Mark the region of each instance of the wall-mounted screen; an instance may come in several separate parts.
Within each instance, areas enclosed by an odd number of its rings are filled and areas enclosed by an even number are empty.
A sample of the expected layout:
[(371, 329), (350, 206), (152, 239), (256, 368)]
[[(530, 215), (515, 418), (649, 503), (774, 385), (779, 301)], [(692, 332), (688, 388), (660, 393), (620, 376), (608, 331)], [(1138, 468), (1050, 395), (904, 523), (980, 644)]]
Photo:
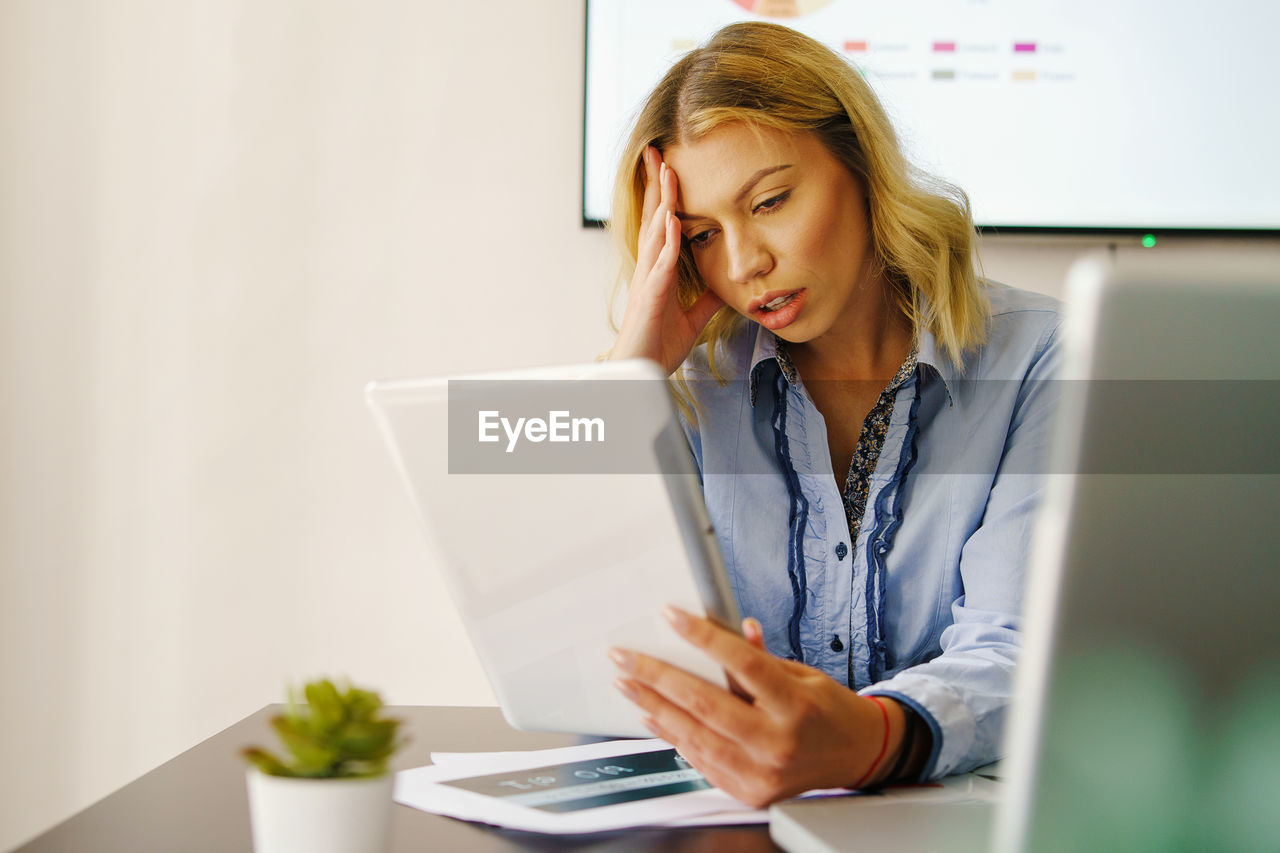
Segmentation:
[(1022, 229), (1280, 231), (1280, 68), (1274, 48), (1280, 28), (1280, 3), (1251, 0), (863, 0), (587, 0), (584, 221), (607, 220), (618, 151), (643, 98), (672, 63), (727, 22), (765, 19), (803, 31), (840, 52), (866, 76), (884, 103), (913, 162), (968, 192), (979, 226)]

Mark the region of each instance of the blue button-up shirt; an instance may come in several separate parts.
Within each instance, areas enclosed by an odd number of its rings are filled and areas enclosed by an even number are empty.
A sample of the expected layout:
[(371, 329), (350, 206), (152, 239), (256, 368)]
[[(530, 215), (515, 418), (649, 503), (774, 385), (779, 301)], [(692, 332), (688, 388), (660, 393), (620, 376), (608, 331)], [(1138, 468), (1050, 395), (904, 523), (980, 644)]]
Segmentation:
[(920, 332), (915, 375), (898, 389), (885, 442), (875, 467), (857, 542), (851, 542), (840, 489), (835, 479), (824, 420), (798, 378), (789, 382), (777, 362), (777, 338), (756, 324), (745, 324), (724, 343), (716, 362), (727, 385), (710, 379), (705, 349), (696, 349), (684, 366), (693, 405), (684, 426), (702, 478), (705, 498), (741, 612), (760, 620), (770, 652), (808, 663), (861, 693), (894, 697), (915, 710), (933, 731), (933, 749), (922, 778), (962, 772), (997, 758), (1018, 653), (1024, 576), (1034, 516), (1041, 496), (1053, 401), (1052, 379), (1059, 365), (1060, 303), (1048, 297), (994, 284), (987, 342), (956, 368), (927, 331)]

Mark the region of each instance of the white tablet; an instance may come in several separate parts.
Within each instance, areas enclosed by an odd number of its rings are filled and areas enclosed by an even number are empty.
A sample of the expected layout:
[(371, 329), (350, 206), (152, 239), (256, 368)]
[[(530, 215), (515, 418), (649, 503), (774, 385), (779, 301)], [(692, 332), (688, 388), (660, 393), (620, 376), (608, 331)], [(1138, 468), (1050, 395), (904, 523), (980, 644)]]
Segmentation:
[(702, 498), (701, 485), (664, 376), (656, 364), (638, 359), (445, 378), (370, 383), (366, 396), (425, 524), (452, 597), (507, 720), (516, 728), (618, 736), (650, 736), (640, 723), (638, 710), (612, 687), (617, 673), (606, 652), (619, 645), (659, 657), (718, 684), (726, 683), (719, 667), (676, 635), (660, 614), (667, 603), (708, 615), (736, 632), (740, 619)]

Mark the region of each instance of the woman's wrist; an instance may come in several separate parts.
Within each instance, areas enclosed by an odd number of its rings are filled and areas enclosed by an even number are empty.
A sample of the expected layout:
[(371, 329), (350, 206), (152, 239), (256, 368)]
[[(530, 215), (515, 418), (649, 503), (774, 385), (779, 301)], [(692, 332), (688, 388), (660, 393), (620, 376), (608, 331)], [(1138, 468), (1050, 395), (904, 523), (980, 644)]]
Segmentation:
[(886, 759), (894, 753), (891, 745), (895, 728), (892, 723), (889, 707), (885, 700), (875, 696), (867, 696), (867, 700), (878, 708), (881, 717), (883, 729), (878, 751), (861, 777), (851, 787), (855, 789), (870, 787), (876, 785), (887, 763)]
[(913, 708), (895, 700), (891, 700), (903, 713), (903, 731), (897, 759), (881, 780), (881, 784), (911, 783), (918, 780), (932, 750), (932, 733), (923, 719)]
[(914, 710), (907, 706), (898, 703), (902, 710), (904, 718), (903, 735), (897, 760), (882, 780), (882, 784), (894, 784), (914, 779), (918, 772), (912, 774), (911, 769), (916, 751), (916, 743), (922, 722)]
[(870, 766), (864, 777), (855, 787), (866, 788), (917, 780), (932, 748), (932, 735), (927, 725), (915, 711), (892, 697), (867, 696), (883, 709), (883, 718), (887, 724), (884, 740), (884, 754)]

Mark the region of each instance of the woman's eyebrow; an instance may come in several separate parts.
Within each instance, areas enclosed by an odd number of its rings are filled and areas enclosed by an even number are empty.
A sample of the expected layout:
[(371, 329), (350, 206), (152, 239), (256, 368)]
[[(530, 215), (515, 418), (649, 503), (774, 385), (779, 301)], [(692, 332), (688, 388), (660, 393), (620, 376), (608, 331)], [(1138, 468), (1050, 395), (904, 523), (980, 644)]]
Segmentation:
[(741, 203), (759, 181), (770, 175), (792, 167), (792, 163), (775, 166), (762, 169), (753, 174), (742, 187), (736, 195), (734, 200), (735, 204)]
[[(734, 198), (734, 204), (740, 204), (743, 200), (761, 180), (775, 173), (791, 168), (794, 164), (783, 164), (775, 166), (763, 168), (754, 173), (743, 185)], [(674, 211), (675, 215), (680, 220), (705, 218), (700, 215), (678, 211)]]

